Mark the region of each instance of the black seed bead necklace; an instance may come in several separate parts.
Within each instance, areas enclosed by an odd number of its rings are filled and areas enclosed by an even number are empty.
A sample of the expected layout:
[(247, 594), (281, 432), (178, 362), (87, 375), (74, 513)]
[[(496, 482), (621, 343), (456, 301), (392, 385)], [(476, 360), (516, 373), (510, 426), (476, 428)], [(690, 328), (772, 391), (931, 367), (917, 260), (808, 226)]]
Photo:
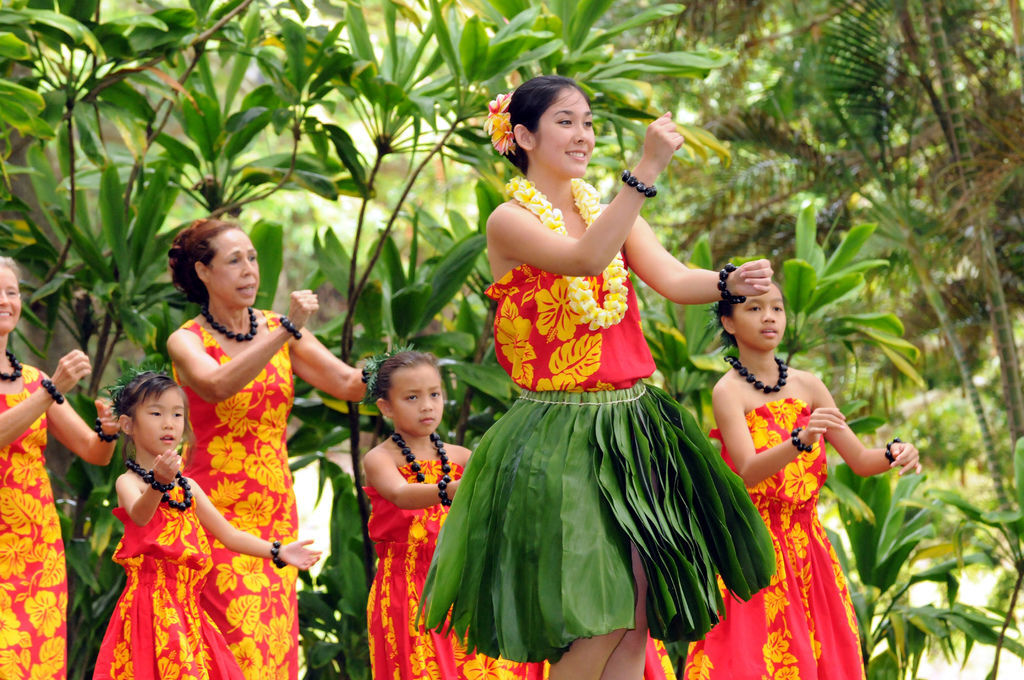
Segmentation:
[(774, 359), (778, 367), (779, 375), (777, 383), (773, 386), (767, 385), (762, 381), (758, 380), (754, 374), (742, 364), (738, 358), (730, 356), (724, 356), (724, 360), (728, 363), (744, 377), (748, 383), (752, 384), (755, 390), (764, 392), (766, 394), (774, 392), (779, 392), (786, 383), (787, 379), (788, 369), (787, 365), (779, 358)]
[(207, 305), (203, 305), (200, 310), (201, 314), (208, 322), (213, 329), (223, 334), (229, 339), (243, 342), (250, 341), (256, 337), (258, 326), (255, 314), (252, 307), (248, 307), (249, 323), (249, 332), (244, 334), (233, 332), (215, 320), (209, 310)]
[[(437, 484), (439, 490), (438, 495), (443, 506), (450, 506), (452, 502), (446, 491), (448, 484), (452, 481), (449, 475), (451, 469), (447, 455), (440, 437), (435, 433), (431, 433), (429, 437), (436, 449), (441, 463), (442, 477)], [(425, 482), (425, 477), (418, 462), (402, 436), (397, 431), (391, 434), (392, 441), (399, 447), (402, 454), (411, 465), (411, 470), (416, 473), (417, 482)]]
[(12, 368), (12, 373), (7, 373), (0, 371), (0, 380), (10, 381), (12, 382), (18, 380), (22, 375), (22, 366), (10, 350), (6, 350), (6, 355)]
[[(193, 505), (193, 497), (188, 480), (182, 476), (180, 472), (175, 472), (175, 481), (164, 484), (155, 479), (152, 470), (147, 471), (133, 459), (126, 459), (125, 464), (127, 468), (138, 475), (154, 489), (163, 492), (161, 502), (165, 502), (172, 508), (183, 512)], [(174, 488), (175, 483), (184, 491), (184, 501), (171, 500), (168, 492)]]

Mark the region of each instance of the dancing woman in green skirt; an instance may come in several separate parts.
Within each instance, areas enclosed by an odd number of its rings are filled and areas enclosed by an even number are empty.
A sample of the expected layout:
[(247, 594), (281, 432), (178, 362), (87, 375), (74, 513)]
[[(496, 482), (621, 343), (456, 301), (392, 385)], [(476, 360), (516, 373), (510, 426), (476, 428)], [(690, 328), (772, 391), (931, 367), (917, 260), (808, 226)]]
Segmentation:
[(644, 201), (656, 195), (655, 180), (684, 141), (667, 113), (648, 127), (639, 164), (623, 174), (623, 186), (607, 207), (583, 179), (595, 142), (589, 99), (572, 79), (543, 75), (492, 101), (487, 126), (494, 145), (524, 173), (506, 186), (512, 199), (496, 208), (487, 221), (488, 257), (495, 281), (487, 293), (499, 303), (494, 328), (497, 359), (523, 392), (512, 408), (487, 432), (473, 456), (440, 537), (423, 596), (427, 626), (453, 629), (481, 652), (518, 661), (552, 660), (551, 680), (640, 679), (647, 633), (664, 640), (699, 640), (716, 621), (722, 602), (715, 576), (720, 573), (728, 589), (745, 599), (767, 584), (775, 566), (771, 540), (741, 481), (726, 466), (690, 415), (661, 390), (643, 382), (656, 368), (644, 337), (628, 268), (664, 297), (681, 304), (707, 303), (723, 296), (755, 295), (769, 289), (772, 269), (764, 259), (714, 272), (687, 268), (665, 250), (639, 212)]

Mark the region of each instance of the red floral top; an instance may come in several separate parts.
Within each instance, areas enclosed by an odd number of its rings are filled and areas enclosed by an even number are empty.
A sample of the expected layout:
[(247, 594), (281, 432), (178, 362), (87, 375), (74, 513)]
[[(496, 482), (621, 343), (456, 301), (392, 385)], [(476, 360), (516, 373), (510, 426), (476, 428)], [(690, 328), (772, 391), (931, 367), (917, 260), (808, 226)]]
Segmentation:
[[(630, 280), (626, 282), (628, 308), (622, 322), (606, 329), (591, 330), (571, 308), (566, 278), (523, 263), (488, 288), (487, 294), (500, 303), (493, 327), (498, 361), (518, 386), (535, 391), (595, 391), (627, 388), (653, 373), (655, 365), (641, 327), (637, 300)], [(602, 277), (592, 277), (591, 290), (601, 290)]]

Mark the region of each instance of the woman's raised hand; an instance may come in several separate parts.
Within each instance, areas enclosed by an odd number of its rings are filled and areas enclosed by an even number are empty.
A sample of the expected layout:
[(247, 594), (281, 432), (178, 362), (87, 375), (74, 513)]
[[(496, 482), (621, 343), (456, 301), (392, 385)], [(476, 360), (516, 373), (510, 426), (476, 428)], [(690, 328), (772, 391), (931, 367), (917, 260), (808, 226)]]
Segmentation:
[(763, 294), (770, 289), (773, 272), (770, 261), (766, 259), (760, 259), (743, 263), (728, 275), (727, 286), (730, 293), (736, 295), (754, 296)]
[[(675, 151), (682, 147), (685, 139), (679, 132), (675, 122), (671, 119), (671, 113), (666, 112), (648, 126), (645, 137), (642, 157), (637, 169), (640, 177), (644, 174), (640, 167), (645, 166), (651, 172), (658, 174), (667, 167)], [(641, 177), (642, 181), (647, 181), (647, 177)], [(649, 179), (653, 182), (653, 177)]]
[(896, 442), (891, 445), (891, 452), (894, 457), (894, 462), (890, 463), (890, 468), (900, 467), (899, 476), (912, 471), (918, 474), (922, 472), (922, 467), (919, 461), (919, 452), (913, 444), (902, 442)]
[(87, 354), (77, 349), (69, 352), (60, 359), (51, 379), (56, 389), (63, 393), (69, 391), (83, 378), (91, 374), (91, 364)]
[(296, 329), (301, 329), (309, 319), (319, 308), (318, 296), (310, 290), (299, 290), (291, 292), (288, 317)]

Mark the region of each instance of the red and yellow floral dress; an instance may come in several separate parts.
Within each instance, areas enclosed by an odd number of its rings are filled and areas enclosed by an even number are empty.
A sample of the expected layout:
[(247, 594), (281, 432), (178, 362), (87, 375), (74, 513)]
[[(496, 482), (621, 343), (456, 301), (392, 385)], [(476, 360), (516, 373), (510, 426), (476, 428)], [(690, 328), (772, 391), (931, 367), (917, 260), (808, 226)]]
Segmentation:
[[(691, 644), (684, 676), (686, 680), (860, 680), (864, 675), (856, 619), (843, 573), (817, 513), (818, 494), (827, 477), (827, 464), (823, 441), (817, 441), (810, 452), (802, 452), (778, 472), (748, 490), (772, 536), (776, 557), (776, 573), (769, 586), (744, 603), (727, 597), (722, 621), (701, 641)], [(787, 440), (794, 427), (807, 425), (810, 415), (809, 406), (799, 399), (790, 398), (766, 403), (746, 415), (746, 421), (757, 453)], [(724, 445), (722, 454), (729, 466), (735, 467)], [(722, 439), (719, 431), (713, 429), (711, 437)]]
[[(294, 385), (288, 345), (283, 345), (256, 377), (234, 396), (217, 403), (206, 402), (188, 386), (184, 388), (189, 401), (190, 421), (197, 440), (186, 462), (186, 474), (196, 481), (227, 520), (240, 530), (283, 544), (296, 541), (298, 518), (286, 447), (286, 427), (293, 401)], [(247, 680), (295, 680), (298, 676), (298, 628), (296, 586), (297, 573), (295, 567), (275, 568), (271, 561), (232, 552), (214, 539), (212, 552), (215, 565), (203, 591), (203, 608), (208, 611), (227, 640)], [(199, 336), (207, 353), (222, 365), (231, 360), (212, 335), (193, 319), (181, 327)], [(271, 332), (280, 326), (279, 316), (271, 312), (263, 312)]]
[[(47, 419), (44, 412), (17, 440), (0, 450), (0, 678), (63, 679), (66, 675), (66, 626), (67, 586), (64, 547), (50, 482), (45, 466), (44, 450), (47, 442)], [(0, 411), (6, 411), (40, 388), (41, 375), (36, 368), (23, 364), (23, 391), (3, 396)]]
[[(179, 511), (162, 502), (146, 526), (135, 525), (123, 508), (115, 508), (113, 512), (125, 525), (125, 532), (112, 559), (124, 567), (127, 575), (126, 586), (116, 606), (103, 640), (93, 676), (94, 680), (243, 680), (243, 675), (223, 636), (201, 604), (201, 592), (212, 567), (209, 541), (193, 505), (185, 511)], [(172, 499), (182, 501), (184, 493), (177, 487), (169, 493)]]
[[(368, 528), (378, 555), (378, 568), (368, 599), (367, 617), (373, 678), (394, 680), (539, 680), (544, 677), (544, 665), (511, 662), (468, 652), (455, 636), (425, 630), (416, 620), (422, 590), (439, 531), (449, 510), (439, 503), (428, 508), (409, 510), (400, 508), (384, 498), (372, 487), (364, 487), (372, 503), (372, 511)], [(425, 484), (437, 484), (443, 474), (439, 460), (419, 461)], [(409, 483), (418, 483), (409, 463), (399, 469)], [(451, 479), (461, 479), (463, 469), (459, 464), (451, 464)]]

